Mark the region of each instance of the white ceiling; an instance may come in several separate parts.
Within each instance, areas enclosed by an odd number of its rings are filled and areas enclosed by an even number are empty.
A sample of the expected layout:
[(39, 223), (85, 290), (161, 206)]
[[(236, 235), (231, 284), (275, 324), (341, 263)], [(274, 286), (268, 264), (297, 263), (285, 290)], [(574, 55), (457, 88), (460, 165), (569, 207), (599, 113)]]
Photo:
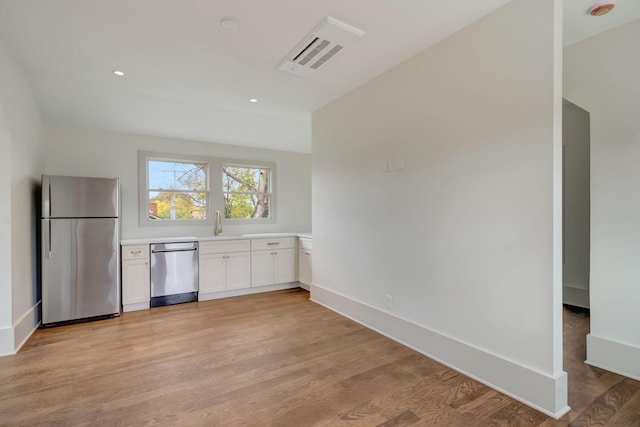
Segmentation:
[[(583, 0), (564, 0), (564, 33), (563, 37), (564, 45), (567, 46), (590, 37), (594, 35), (633, 21), (640, 18), (640, 0), (609, 0), (605, 1)], [(615, 8), (608, 14), (603, 16), (597, 17), (592, 16), (588, 13), (594, 5), (615, 3)]]
[[(0, 39), (5, 43), (27, 75), (47, 121), (83, 127), (310, 153), (311, 145), (311, 112), (421, 51), (511, 0), (325, 0), (321, 1), (285, 0), (0, 0)], [(278, 65), (284, 56), (326, 16), (331, 16), (365, 31), (365, 35), (311, 76), (301, 77), (278, 70)], [(589, 0), (565, 0), (565, 41), (573, 42), (640, 17), (640, 0), (617, 0), (618, 7), (609, 16), (594, 18), (586, 13), (595, 3)], [(234, 31), (224, 30), (218, 23), (225, 16), (237, 17), (241, 27)], [(111, 72), (117, 69), (126, 72), (126, 77), (116, 78)], [(250, 98), (260, 99), (256, 104), (248, 103)]]

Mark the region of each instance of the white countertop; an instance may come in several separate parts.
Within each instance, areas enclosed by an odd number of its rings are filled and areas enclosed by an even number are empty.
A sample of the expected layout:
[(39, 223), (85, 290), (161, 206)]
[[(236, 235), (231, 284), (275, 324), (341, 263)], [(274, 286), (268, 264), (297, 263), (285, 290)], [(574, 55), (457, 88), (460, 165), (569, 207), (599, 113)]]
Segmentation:
[(197, 241), (201, 242), (206, 241), (240, 240), (245, 239), (269, 238), (278, 237), (298, 237), (311, 238), (311, 232), (307, 233), (260, 233), (250, 234), (228, 235), (222, 234), (218, 236), (194, 236), (162, 237), (135, 238), (131, 239), (124, 239), (120, 241), (121, 245), (136, 245), (158, 243), (180, 242)]

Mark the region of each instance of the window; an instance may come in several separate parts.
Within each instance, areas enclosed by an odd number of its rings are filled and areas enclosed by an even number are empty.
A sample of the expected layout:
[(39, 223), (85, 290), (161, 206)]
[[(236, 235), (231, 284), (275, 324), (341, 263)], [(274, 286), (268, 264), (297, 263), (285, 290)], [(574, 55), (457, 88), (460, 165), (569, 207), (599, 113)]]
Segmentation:
[(146, 183), (141, 201), (141, 223), (157, 225), (168, 222), (197, 222), (206, 221), (210, 218), (209, 209), (209, 167), (208, 162), (202, 160), (169, 158), (163, 155), (150, 155), (150, 153), (142, 153), (140, 158), (144, 157), (144, 167), (140, 169), (145, 171), (144, 182)]
[(166, 226), (213, 226), (214, 213), (218, 211), (223, 212), (223, 223), (236, 225), (259, 224), (272, 224), (276, 222), (275, 185), (276, 164), (272, 162), (237, 160), (198, 156), (139, 151), (139, 217), (141, 226), (161, 227)]
[(262, 166), (251, 166), (224, 164), (222, 167), (222, 186), (224, 201), (224, 217), (227, 219), (265, 219), (272, 218), (272, 213), (271, 204), (272, 200), (271, 181), (271, 168)]

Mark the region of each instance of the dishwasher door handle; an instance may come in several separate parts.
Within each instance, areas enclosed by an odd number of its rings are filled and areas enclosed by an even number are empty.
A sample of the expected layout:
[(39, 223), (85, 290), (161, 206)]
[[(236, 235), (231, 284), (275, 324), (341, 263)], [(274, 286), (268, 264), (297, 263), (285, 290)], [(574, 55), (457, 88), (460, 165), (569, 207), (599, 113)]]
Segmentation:
[(180, 252), (184, 252), (195, 251), (198, 249), (196, 248), (190, 248), (186, 249), (175, 249), (157, 250), (153, 250), (150, 252), (155, 253), (165, 253)]

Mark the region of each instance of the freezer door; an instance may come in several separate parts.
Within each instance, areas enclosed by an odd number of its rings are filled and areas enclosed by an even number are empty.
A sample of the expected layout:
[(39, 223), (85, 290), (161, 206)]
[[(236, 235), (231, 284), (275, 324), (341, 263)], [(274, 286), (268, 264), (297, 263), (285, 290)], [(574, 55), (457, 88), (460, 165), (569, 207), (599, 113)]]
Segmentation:
[(114, 218), (92, 218), (88, 219), (42, 219), (42, 287), (43, 325), (85, 318), (119, 313), (119, 251), (118, 220)]
[(119, 217), (119, 182), (117, 178), (92, 178), (60, 176), (42, 175), (42, 206), (44, 218), (80, 218), (103, 217)]

